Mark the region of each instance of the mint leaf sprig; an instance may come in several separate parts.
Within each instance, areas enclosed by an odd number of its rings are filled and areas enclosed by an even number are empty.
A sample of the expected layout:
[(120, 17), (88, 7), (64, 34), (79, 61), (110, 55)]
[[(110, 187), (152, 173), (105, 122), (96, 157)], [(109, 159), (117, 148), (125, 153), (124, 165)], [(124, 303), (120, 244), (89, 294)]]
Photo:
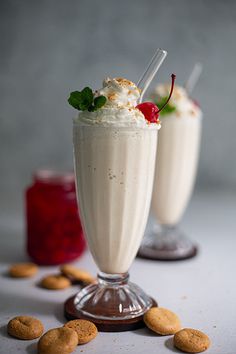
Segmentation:
[[(172, 104), (171, 103), (167, 103), (167, 105), (163, 108), (164, 109), (160, 111), (160, 115), (163, 116), (170, 114), (176, 111), (176, 107)], [(157, 106), (158, 107), (162, 107), (165, 103), (168, 97), (166, 96), (161, 98), (160, 99), (155, 101), (155, 103)]]
[(77, 110), (93, 112), (96, 111), (105, 105), (106, 101), (106, 97), (102, 95), (95, 97), (93, 92), (91, 88), (87, 87), (86, 87), (81, 91), (75, 91), (70, 93), (70, 97), (68, 99), (68, 103)]

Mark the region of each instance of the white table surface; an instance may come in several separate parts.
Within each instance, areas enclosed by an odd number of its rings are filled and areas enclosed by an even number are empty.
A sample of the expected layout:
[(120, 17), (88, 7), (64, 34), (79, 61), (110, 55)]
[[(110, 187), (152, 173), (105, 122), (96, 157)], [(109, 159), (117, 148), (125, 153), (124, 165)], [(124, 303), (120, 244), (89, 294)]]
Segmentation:
[[(236, 354), (236, 348), (236, 218), (236, 194), (224, 191), (216, 192), (201, 191), (195, 193), (182, 223), (182, 228), (200, 244), (200, 254), (192, 260), (171, 263), (150, 261), (138, 259), (135, 260), (130, 271), (132, 281), (137, 283), (158, 301), (159, 305), (175, 311), (181, 319), (183, 326), (199, 329), (207, 333), (212, 341), (212, 345), (207, 354)], [(18, 216), (9, 214), (1, 216), (0, 241), (0, 353), (14, 354), (19, 353), (36, 353), (36, 341), (22, 341), (8, 337), (6, 333), (6, 325), (10, 318), (23, 314), (36, 316), (43, 322), (46, 330), (60, 326), (65, 322), (63, 315), (63, 301), (77, 291), (76, 287), (59, 291), (50, 291), (38, 288), (36, 285), (39, 279), (45, 274), (57, 271), (58, 267), (41, 267), (38, 275), (34, 279), (17, 280), (11, 279), (5, 274), (10, 263), (27, 260), (24, 250), (22, 210)], [(180, 352), (173, 348), (171, 336), (161, 337), (151, 333), (147, 328), (134, 331), (115, 333), (99, 333), (96, 339), (86, 345), (79, 346), (74, 353), (108, 354), (123, 353), (163, 353)], [(74, 264), (95, 273), (97, 268), (88, 252)]]

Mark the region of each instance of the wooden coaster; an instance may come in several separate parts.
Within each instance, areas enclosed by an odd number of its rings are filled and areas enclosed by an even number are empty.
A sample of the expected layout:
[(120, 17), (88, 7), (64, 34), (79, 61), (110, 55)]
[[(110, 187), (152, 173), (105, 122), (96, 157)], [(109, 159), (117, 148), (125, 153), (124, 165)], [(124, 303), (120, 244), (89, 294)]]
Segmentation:
[(168, 261), (177, 261), (184, 260), (192, 258), (196, 256), (198, 252), (198, 249), (194, 244), (191, 249), (188, 252), (184, 253), (178, 252), (178, 250), (158, 249), (153, 248), (149, 247), (141, 246), (138, 252), (137, 256), (141, 258), (153, 260)]
[[(117, 332), (128, 331), (138, 329), (144, 327), (145, 325), (143, 321), (143, 315), (131, 319), (123, 320), (104, 320), (96, 319), (86, 316), (76, 309), (74, 304), (74, 300), (76, 296), (76, 294), (65, 301), (64, 306), (64, 314), (67, 320), (82, 319), (84, 319), (92, 321), (97, 327), (99, 331), (106, 332)], [(155, 300), (153, 298), (152, 301), (152, 307), (158, 306)]]

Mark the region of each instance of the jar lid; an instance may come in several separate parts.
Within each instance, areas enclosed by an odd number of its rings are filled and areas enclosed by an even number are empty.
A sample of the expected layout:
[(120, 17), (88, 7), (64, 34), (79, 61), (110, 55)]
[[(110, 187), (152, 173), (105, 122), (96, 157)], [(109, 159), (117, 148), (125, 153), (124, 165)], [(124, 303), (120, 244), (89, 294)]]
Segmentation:
[(73, 172), (65, 171), (61, 171), (46, 169), (39, 169), (41, 170), (37, 170), (34, 174), (34, 178), (35, 182), (37, 182), (49, 185), (55, 185), (59, 186), (70, 185), (74, 185), (75, 181), (75, 177)]

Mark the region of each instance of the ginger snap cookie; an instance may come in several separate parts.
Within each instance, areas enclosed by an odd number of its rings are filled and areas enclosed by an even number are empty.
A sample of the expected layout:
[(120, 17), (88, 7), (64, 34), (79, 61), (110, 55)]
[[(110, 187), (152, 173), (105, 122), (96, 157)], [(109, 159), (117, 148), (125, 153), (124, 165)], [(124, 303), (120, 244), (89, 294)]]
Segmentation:
[(96, 282), (96, 279), (88, 272), (82, 269), (80, 269), (68, 264), (62, 265), (60, 269), (62, 274), (68, 277), (73, 281), (75, 281), (82, 282), (87, 284), (91, 284)]
[(73, 330), (69, 328), (63, 327), (59, 328), (55, 328), (48, 331), (42, 336), (38, 342), (38, 354), (68, 354), (74, 351), (74, 350), (77, 346), (78, 342), (78, 338), (77, 333)]
[(73, 329), (74, 330), (75, 330), (78, 336), (78, 344), (83, 344), (87, 343), (96, 337), (98, 332), (97, 328), (93, 322), (87, 320), (79, 319), (75, 319), (77, 320), (72, 320), (68, 322), (64, 325), (64, 327)]
[(40, 320), (30, 316), (17, 316), (9, 321), (7, 327), (8, 334), (15, 338), (27, 340), (31, 340), (40, 337), (43, 333), (44, 329), (43, 325)]
[(201, 331), (189, 328), (185, 328), (174, 334), (174, 344), (176, 347), (182, 351), (189, 353), (197, 353), (202, 352), (208, 349), (210, 345), (210, 340), (208, 336), (202, 332)]
[(159, 307), (153, 307), (146, 312), (143, 319), (147, 327), (153, 331), (161, 335), (167, 335), (174, 334), (180, 330), (181, 326), (180, 321), (177, 315), (171, 311), (167, 309)]
[(34, 275), (38, 272), (38, 267), (36, 264), (32, 263), (28, 262), (30, 263), (23, 263), (13, 264), (9, 269), (9, 275), (12, 277), (19, 278), (30, 277)]
[(59, 274), (60, 275), (49, 275), (43, 278), (40, 283), (40, 286), (47, 289), (52, 290), (59, 290), (67, 288), (71, 286), (71, 283), (69, 279)]

